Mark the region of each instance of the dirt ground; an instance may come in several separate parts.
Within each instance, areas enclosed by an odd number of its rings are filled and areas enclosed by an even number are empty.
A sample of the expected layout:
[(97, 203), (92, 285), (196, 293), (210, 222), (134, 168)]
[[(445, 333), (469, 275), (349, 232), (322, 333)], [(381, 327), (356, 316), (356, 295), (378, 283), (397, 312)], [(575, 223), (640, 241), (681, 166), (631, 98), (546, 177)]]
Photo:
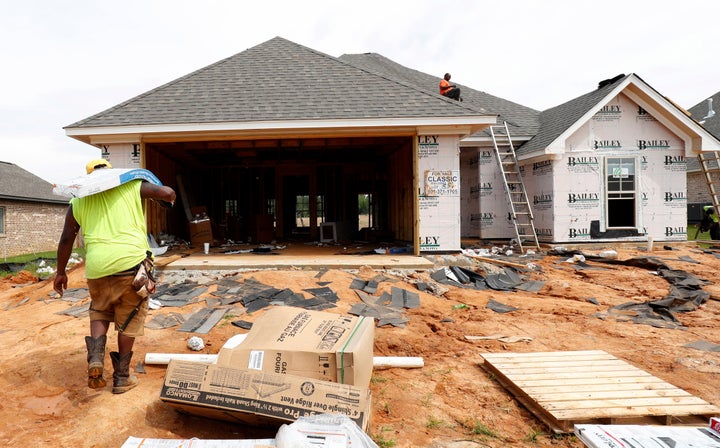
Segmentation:
[[(570, 434), (556, 436), (483, 369), (482, 353), (603, 350), (714, 405), (720, 405), (720, 353), (683, 347), (690, 342), (703, 341), (720, 344), (720, 258), (692, 243), (661, 247), (656, 244), (651, 253), (644, 246), (606, 247), (618, 251), (618, 260), (654, 256), (672, 268), (685, 271), (708, 281), (702, 288), (712, 297), (696, 311), (676, 314), (683, 328), (669, 329), (598, 316), (615, 306), (629, 302), (641, 303), (666, 297), (671, 284), (651, 269), (585, 260), (589, 266), (601, 269), (581, 269), (567, 257), (540, 252), (533, 269), (521, 273), (526, 278), (544, 282), (539, 292), (483, 290), (450, 286), (443, 296), (420, 291), (421, 307), (404, 311), (410, 321), (405, 328), (381, 327), (376, 329), (374, 355), (423, 357), (425, 365), (422, 369), (376, 369), (371, 386), (373, 397), (372, 423), (367, 431), (380, 446), (452, 448), (483, 447), (583, 447), (582, 443)], [(146, 364), (138, 387), (122, 395), (111, 395), (110, 388), (95, 390), (87, 389), (84, 337), (88, 331), (88, 318), (55, 314), (76, 304), (51, 298), (52, 280), (39, 281), (21, 273), (0, 283), (0, 446), (119, 447), (129, 436), (180, 439), (273, 438), (277, 429), (248, 427), (181, 414), (158, 399), (166, 367)], [(337, 307), (328, 311), (345, 314), (360, 299), (349, 287), (354, 278), (371, 279), (381, 272), (364, 267), (358, 271), (328, 270), (318, 279), (318, 272), (298, 269), (241, 272), (243, 278), (298, 292), (325, 282), (340, 298)], [(133, 365), (149, 352), (193, 353), (186, 347), (191, 334), (172, 329), (148, 330), (136, 341)], [(231, 335), (245, 331), (224, 320), (203, 336), (206, 353), (216, 353)], [(430, 272), (382, 272), (393, 280), (381, 282), (378, 294), (395, 286), (417, 291), (414, 281), (430, 281)], [(466, 336), (500, 335), (530, 338), (521, 342), (469, 341)], [(69, 288), (86, 286), (82, 264), (71, 271)], [(491, 299), (518, 310), (502, 314), (486, 307)], [(484, 273), (498, 268), (500, 264), (474, 262), (473, 269)], [(205, 306), (205, 301), (184, 307), (180, 312), (189, 313)], [(263, 310), (237, 317), (252, 322)], [(115, 336), (111, 333), (107, 351), (116, 349)], [(178, 309), (151, 310), (150, 317)], [(604, 248), (581, 249), (594, 255)], [(105, 368), (111, 372), (108, 356)]]

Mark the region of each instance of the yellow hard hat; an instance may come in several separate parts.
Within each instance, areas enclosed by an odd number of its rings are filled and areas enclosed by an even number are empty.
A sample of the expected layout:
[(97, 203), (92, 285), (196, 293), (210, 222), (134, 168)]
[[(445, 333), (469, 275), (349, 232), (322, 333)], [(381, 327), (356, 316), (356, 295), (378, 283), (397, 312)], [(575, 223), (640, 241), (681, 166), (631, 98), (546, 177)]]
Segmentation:
[(87, 174), (88, 174), (92, 173), (95, 169), (104, 167), (108, 168), (112, 168), (111, 164), (105, 159), (98, 159), (90, 161), (86, 165), (86, 170)]

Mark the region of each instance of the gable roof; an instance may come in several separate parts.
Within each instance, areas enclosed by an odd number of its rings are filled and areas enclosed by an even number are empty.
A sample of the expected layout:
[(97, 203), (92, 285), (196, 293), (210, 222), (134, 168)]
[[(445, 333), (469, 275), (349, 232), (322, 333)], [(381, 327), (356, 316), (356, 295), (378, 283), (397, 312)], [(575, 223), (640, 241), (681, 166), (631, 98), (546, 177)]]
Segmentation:
[(545, 149), (564, 132), (577, 122), (586, 114), (595, 107), (620, 83), (628, 77), (624, 75), (621, 75), (614, 78), (603, 86), (594, 91), (588, 93), (562, 104), (546, 110), (540, 113), (539, 119), (540, 127), (538, 133), (526, 143), (520, 147), (515, 149), (518, 155), (524, 155), (539, 150)]
[[(688, 111), (694, 119), (700, 123), (707, 130), (712, 133), (715, 137), (720, 138), (720, 113), (714, 110), (720, 106), (720, 92), (718, 92), (713, 95), (688, 109)], [(710, 108), (709, 100), (711, 100), (712, 108), (716, 113), (711, 117), (707, 117)]]
[(301, 121), (333, 121), (408, 119), (431, 118), (437, 120), (444, 118), (477, 122), (480, 115), (489, 123), (491, 117), (483, 110), (424, 91), (413, 85), (373, 73), (330, 56), (276, 36), (268, 41), (170, 82), (99, 113), (65, 127), (67, 134), (75, 137), (92, 134), (92, 128), (124, 127), (129, 132), (140, 126), (162, 129), (172, 125), (193, 124), (198, 128), (227, 129), (230, 123), (239, 128), (250, 127), (249, 123), (264, 123), (269, 127), (278, 126), (277, 122), (290, 123)]
[(52, 193), (52, 184), (29, 172), (12, 163), (0, 161), (0, 199), (9, 200), (17, 200), (35, 202), (67, 204), (70, 198), (63, 198)]
[[(485, 110), (489, 113), (498, 114), (498, 123), (507, 122), (510, 131), (513, 138), (527, 139), (536, 134), (539, 127), (538, 117), (540, 112), (536, 110), (457, 83), (460, 88), (464, 104)], [(421, 72), (404, 66), (376, 53), (366, 53), (362, 54), (343, 54), (338, 59), (381, 75), (415, 86), (419, 89), (440, 97), (438, 90), (440, 77)], [(478, 133), (474, 137), (482, 135), (489, 137), (489, 132), (485, 130)]]
[(720, 150), (720, 141), (687, 115), (685, 111), (663, 96), (635, 74), (621, 75), (600, 82), (597, 89), (558, 106), (544, 111), (540, 115), (540, 129), (536, 136), (516, 150), (519, 157), (564, 152), (564, 142), (577, 128), (585, 123), (602, 107), (619, 94), (623, 93), (648, 110), (658, 121), (684, 140), (686, 147), (686, 153), (704, 150)]
[[(716, 107), (720, 106), (720, 91), (688, 109), (691, 117), (697, 121), (707, 130), (720, 140), (720, 116), (717, 112), (711, 117), (707, 117), (712, 103), (713, 112)], [(686, 172), (695, 172), (701, 169), (699, 160), (696, 158), (688, 158)], [(717, 161), (710, 159), (708, 163), (710, 167), (717, 167)], [(712, 100), (710, 103), (708, 100)]]

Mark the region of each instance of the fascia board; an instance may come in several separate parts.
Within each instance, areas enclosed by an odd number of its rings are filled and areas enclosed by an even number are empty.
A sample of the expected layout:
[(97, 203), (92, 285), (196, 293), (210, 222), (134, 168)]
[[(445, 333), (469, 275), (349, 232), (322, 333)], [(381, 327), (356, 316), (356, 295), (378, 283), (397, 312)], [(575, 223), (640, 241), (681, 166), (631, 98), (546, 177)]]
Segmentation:
[(573, 135), (577, 131), (586, 123), (603, 107), (613, 98), (615, 98), (631, 81), (633, 77), (630, 76), (612, 90), (600, 101), (585, 113), (581, 118), (576, 121), (547, 146), (544, 152), (547, 154), (555, 154), (559, 155), (563, 154), (566, 150), (565, 144), (567, 139)]
[(298, 132), (302, 133), (311, 132), (316, 133), (321, 130), (329, 132), (376, 129), (387, 129), (450, 128), (454, 127), (466, 129), (475, 132), (496, 122), (496, 115), (475, 115), (473, 116), (434, 117), (343, 120), (309, 120), (234, 122), (172, 124), (65, 128), (67, 136), (86, 141), (95, 136), (141, 135), (145, 137), (152, 135), (215, 134), (274, 134)]
[[(647, 110), (650, 114), (664, 126), (684, 141), (686, 150), (686, 155), (695, 155), (702, 151), (716, 151), (720, 150), (720, 141), (691, 118), (681, 111), (671, 102), (653, 90), (649, 90), (638, 86), (642, 93), (646, 94), (657, 104), (664, 106), (662, 111), (638, 93), (631, 90), (624, 91), (624, 94)], [(676, 122), (666, 117), (668, 113)], [(685, 126), (681, 126), (677, 123), (679, 123)]]

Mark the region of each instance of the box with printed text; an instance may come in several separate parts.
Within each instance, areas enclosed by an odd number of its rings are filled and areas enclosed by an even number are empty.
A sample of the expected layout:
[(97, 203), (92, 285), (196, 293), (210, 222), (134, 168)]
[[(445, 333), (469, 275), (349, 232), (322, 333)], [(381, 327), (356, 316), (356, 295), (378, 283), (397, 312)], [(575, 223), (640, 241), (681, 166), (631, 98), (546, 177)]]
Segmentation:
[(160, 395), (161, 400), (183, 412), (221, 420), (242, 422), (246, 424), (276, 427), (294, 421), (299, 417), (320, 414), (344, 414), (364, 430), (368, 427), (371, 409), (371, 394), (369, 389), (297, 376), (267, 373), (188, 361), (170, 360)]
[(269, 309), (255, 321), (246, 338), (236, 346), (225, 346), (219, 351), (217, 364), (237, 368), (255, 370), (271, 373), (290, 374), (363, 387), (368, 387), (373, 370), (374, 322), (373, 317), (360, 317), (279, 305)]

